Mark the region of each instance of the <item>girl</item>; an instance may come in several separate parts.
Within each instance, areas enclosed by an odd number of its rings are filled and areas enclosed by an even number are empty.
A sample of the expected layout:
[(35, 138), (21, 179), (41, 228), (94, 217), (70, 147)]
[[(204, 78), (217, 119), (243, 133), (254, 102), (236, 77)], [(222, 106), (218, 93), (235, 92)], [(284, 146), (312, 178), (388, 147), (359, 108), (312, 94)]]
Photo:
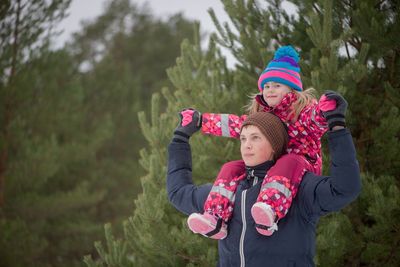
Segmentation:
[[(276, 158), (280, 151), (274, 151), (276, 163), (267, 173), (266, 177), (257, 177), (263, 180), (257, 201), (251, 208), (251, 214), (255, 222), (256, 229), (261, 235), (271, 236), (278, 228), (276, 223), (286, 215), (297, 192), (298, 187), (305, 172), (310, 171), (320, 176), (322, 167), (321, 148), (321, 138), (329, 127), (344, 126), (344, 118), (340, 117), (325, 118), (322, 113), (336, 108), (336, 101), (345, 101), (341, 96), (333, 92), (323, 95), (318, 103), (313, 94), (313, 89), (303, 90), (300, 74), (299, 59), (298, 53), (290, 46), (284, 46), (277, 50), (273, 59), (259, 77), (258, 86), (260, 93), (254, 97), (248, 108), (249, 114), (261, 111), (274, 113), (287, 125), (289, 140), (287, 151), (293, 157)], [(188, 226), (194, 232), (216, 239), (224, 239), (227, 234), (227, 221), (231, 218), (236, 190), (239, 184), (245, 177), (238, 177), (237, 173), (242, 173), (245, 167), (242, 160), (225, 164), (217, 178), (205, 203), (203, 214), (195, 213), (191, 214), (188, 219)], [(202, 117), (201, 131), (206, 134), (239, 138), (239, 130), (246, 116), (238, 116), (230, 114), (220, 114), (204, 113)], [(186, 110), (181, 113), (184, 120), (190, 121), (193, 110)]]

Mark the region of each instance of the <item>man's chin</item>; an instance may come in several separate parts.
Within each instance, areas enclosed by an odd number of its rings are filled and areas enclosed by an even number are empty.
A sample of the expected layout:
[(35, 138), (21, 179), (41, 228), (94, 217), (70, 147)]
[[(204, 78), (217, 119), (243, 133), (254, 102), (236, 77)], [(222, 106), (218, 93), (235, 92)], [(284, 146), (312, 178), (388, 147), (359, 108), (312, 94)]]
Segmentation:
[(244, 161), (246, 166), (249, 167), (253, 167), (258, 165), (258, 163), (251, 160), (247, 161)]
[(243, 159), (244, 162), (246, 166), (251, 166), (252, 162), (251, 160), (247, 160)]

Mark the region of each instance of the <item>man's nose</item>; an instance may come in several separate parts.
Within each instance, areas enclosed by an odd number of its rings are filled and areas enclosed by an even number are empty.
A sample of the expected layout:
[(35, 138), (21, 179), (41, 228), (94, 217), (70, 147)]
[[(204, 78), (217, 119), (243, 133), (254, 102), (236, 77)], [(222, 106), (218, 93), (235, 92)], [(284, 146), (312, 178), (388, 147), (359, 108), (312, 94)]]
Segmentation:
[(245, 146), (247, 148), (251, 148), (251, 142), (250, 141), (246, 141)]

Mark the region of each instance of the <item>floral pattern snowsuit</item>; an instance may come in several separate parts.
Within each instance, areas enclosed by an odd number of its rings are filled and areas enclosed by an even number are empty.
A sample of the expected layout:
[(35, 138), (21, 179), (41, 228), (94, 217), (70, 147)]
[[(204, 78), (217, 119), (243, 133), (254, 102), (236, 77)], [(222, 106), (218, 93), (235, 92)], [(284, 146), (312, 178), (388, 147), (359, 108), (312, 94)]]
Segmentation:
[[(288, 129), (289, 140), (287, 151), (288, 154), (281, 157), (267, 173), (263, 181), (257, 201), (261, 201), (270, 205), (276, 213), (279, 219), (285, 216), (291, 205), (293, 199), (296, 195), (299, 185), (304, 174), (307, 170), (315, 173), (321, 175), (322, 166), (321, 139), (323, 135), (327, 130), (327, 125), (326, 120), (322, 115), (317, 101), (316, 100), (301, 111), (297, 120), (293, 122), (290, 116), (291, 106), (297, 99), (296, 93), (289, 93), (282, 99), (281, 103), (274, 108), (263, 106), (262, 111), (271, 112), (278, 116), (286, 125)], [(216, 180), (204, 206), (204, 211), (216, 215), (225, 221), (229, 220), (232, 214), (236, 189), (241, 180), (245, 179), (245, 176), (237, 174), (242, 174), (245, 167), (243, 161), (235, 161), (224, 166), (224, 168), (229, 168), (229, 171), (221, 171)], [(204, 113), (202, 116), (202, 127), (201, 131), (205, 134), (238, 138), (240, 137), (240, 128), (247, 115), (238, 116), (231, 114), (222, 114)]]

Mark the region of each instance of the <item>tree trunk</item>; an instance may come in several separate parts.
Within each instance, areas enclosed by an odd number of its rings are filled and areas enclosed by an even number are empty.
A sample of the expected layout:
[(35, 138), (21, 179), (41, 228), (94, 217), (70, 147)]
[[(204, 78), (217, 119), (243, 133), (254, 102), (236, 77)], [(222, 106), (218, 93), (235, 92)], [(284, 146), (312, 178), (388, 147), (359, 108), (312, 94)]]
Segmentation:
[[(9, 136), (8, 129), (12, 116), (11, 117), (13, 104), (12, 98), (14, 93), (11, 91), (6, 95), (5, 103), (4, 122), (2, 127), (1, 132), (3, 139), (3, 147), (1, 148), (0, 159), (0, 207), (4, 206), (5, 200), (4, 194), (5, 190), (5, 177), (7, 168), (8, 154), (8, 150)], [(13, 79), (16, 73), (17, 65), (18, 61), (19, 39), (19, 29), (20, 17), (22, 10), (21, 4), (21, 0), (18, 0), (17, 3), (16, 16), (14, 28), (12, 61), (10, 68), (10, 74), (6, 88), (9, 90), (12, 90), (12, 85)]]

